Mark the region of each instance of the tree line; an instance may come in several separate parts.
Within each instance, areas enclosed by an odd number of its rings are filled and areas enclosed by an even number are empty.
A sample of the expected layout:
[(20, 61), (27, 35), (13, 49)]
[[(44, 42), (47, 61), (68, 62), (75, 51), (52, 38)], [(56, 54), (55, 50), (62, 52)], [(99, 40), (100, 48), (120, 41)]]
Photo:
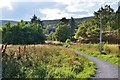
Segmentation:
[[(78, 25), (77, 26), (75, 21), (72, 17), (68, 25), (65, 21), (59, 22), (57, 26), (58, 26), (55, 32), (50, 34), (49, 37), (49, 39), (61, 41), (65, 42), (64, 41), (67, 39), (73, 40), (77, 39), (81, 41), (89, 43), (89, 42), (93, 43), (97, 43), (99, 42), (100, 28), (100, 16), (102, 19), (102, 26), (103, 32), (102, 30), (103, 37), (103, 41), (111, 43), (117, 43), (119, 42), (120, 44), (120, 22), (119, 24), (120, 20), (119, 21), (120, 13), (120, 6), (119, 6), (117, 11), (115, 13), (114, 9), (111, 8), (110, 5), (106, 5), (102, 7), (101, 7), (98, 11), (94, 12), (94, 17), (89, 19), (84, 20), (81, 24)], [(78, 28), (78, 29), (75, 28), (79, 27)]]
[(31, 44), (44, 43), (45, 39), (45, 37), (43, 33), (43, 25), (41, 20), (37, 18), (38, 17), (34, 15), (30, 22), (26, 22), (22, 20), (21, 21), (16, 23), (15, 25), (11, 25), (11, 23), (9, 22), (3, 27), (2, 28), (2, 43), (15, 44)]
[(31, 19), (31, 21), (30, 22), (26, 22), (22, 20), (16, 24), (14, 25), (9, 24), (11, 23), (7, 23), (2, 29), (2, 39), (3, 43), (18, 44), (27, 44), (44, 43), (45, 39), (58, 41), (62, 42), (65, 42), (68, 38), (71, 41), (75, 41), (77, 39), (82, 41), (90, 42), (94, 43), (99, 41), (100, 27), (100, 17), (102, 18), (103, 32), (104, 35), (103, 36), (104, 41), (114, 40), (116, 39), (120, 39), (120, 25), (119, 21), (120, 13), (120, 5), (115, 13), (114, 9), (111, 8), (110, 5), (105, 5), (105, 6), (100, 8), (98, 11), (94, 12), (94, 17), (89, 19), (87, 19), (83, 21), (78, 26), (72, 16), (70, 20), (67, 20), (65, 17), (60, 20), (56, 26), (48, 26), (51, 28), (55, 27), (55, 30), (49, 34), (47, 38), (45, 36), (44, 27), (43, 27), (44, 25), (41, 20), (34, 15)]

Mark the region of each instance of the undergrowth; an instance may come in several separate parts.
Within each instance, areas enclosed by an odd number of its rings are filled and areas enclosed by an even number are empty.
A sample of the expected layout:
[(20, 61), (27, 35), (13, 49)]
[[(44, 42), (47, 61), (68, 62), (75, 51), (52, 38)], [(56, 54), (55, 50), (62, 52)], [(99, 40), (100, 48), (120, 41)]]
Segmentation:
[(110, 44), (112, 45), (108, 44), (103, 44), (103, 52), (106, 54), (100, 54), (99, 48), (99, 44), (73, 44), (75, 45), (71, 45), (70, 47), (75, 50), (88, 54), (92, 56), (97, 57), (106, 61), (110, 62), (119, 66), (120, 67), (119, 61), (120, 61), (119, 55), (120, 56), (119, 52), (118, 45), (116, 45)]
[(2, 54), (2, 74), (3, 78), (45, 78), (53, 80), (51, 79), (55, 78), (65, 78), (69, 79), (78, 78), (83, 78), (88, 79), (92, 76), (94, 76), (95, 72), (95, 65), (92, 61), (85, 57), (74, 53), (74, 52), (67, 49), (61, 48), (63, 47), (59, 47), (48, 45), (28, 45), (24, 47), (24, 45), (11, 45), (10, 47), (9, 45), (5, 53)]

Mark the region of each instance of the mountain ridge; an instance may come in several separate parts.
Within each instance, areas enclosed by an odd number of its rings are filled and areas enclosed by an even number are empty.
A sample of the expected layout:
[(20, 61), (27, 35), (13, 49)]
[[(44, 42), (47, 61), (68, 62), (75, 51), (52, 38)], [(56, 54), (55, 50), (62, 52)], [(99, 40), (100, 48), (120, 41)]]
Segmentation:
[[(59, 21), (60, 20), (62, 19), (56, 19), (52, 20), (40, 20), (44, 22), (43, 23), (45, 26), (49, 24), (57, 24)], [(0, 20), (0, 26), (6, 26), (4, 25), (8, 22), (12, 22), (10, 23), (14, 24), (18, 22), (20, 21), (10, 20)], [(76, 22), (90, 18), (93, 18), (93, 16), (91, 16), (89, 17), (78, 18), (74, 18)], [(31, 22), (29, 21), (24, 21), (27, 22)], [(71, 19), (66, 19), (69, 20)]]

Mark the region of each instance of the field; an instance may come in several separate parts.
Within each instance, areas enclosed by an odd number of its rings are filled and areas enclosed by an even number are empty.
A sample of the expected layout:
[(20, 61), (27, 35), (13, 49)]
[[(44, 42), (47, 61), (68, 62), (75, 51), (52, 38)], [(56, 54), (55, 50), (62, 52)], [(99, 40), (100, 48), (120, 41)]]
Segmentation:
[(74, 52), (64, 48), (56, 46), (50, 45), (8, 45), (5, 53), (2, 54), (2, 74), (3, 78), (49, 78), (47, 79), (56, 78), (65, 78), (69, 79), (76, 78), (83, 78), (87, 79), (91, 77), (92, 76), (94, 76), (95, 72), (95, 64), (87, 58), (83, 56), (78, 55)]
[(100, 54), (99, 46), (100, 48), (99, 44), (83, 44), (77, 43), (79, 44), (75, 44), (70, 46), (71, 48), (81, 52), (83, 52), (92, 56), (97, 57), (104, 60), (108, 61), (117, 65), (120, 66), (119, 61), (120, 54), (119, 51), (118, 44), (108, 44), (104, 43), (103, 46), (103, 54)]

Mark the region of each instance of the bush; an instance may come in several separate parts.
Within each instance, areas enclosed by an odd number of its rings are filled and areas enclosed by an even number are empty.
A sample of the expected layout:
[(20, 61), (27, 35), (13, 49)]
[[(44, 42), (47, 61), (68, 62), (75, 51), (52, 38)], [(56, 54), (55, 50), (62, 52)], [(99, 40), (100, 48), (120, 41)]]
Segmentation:
[[(94, 74), (94, 64), (91, 64), (91, 62), (88, 58), (78, 55), (74, 52), (67, 49), (62, 48), (60, 47), (49, 45), (32, 45), (26, 46), (26, 49), (24, 49), (24, 45), (11, 45), (13, 46), (8, 46), (6, 53), (2, 53), (4, 54), (2, 58), (2, 64), (3, 68), (2, 75), (3, 73), (3, 78), (66, 78), (70, 79), (75, 78), (81, 78), (81, 76), (76, 76), (80, 74), (80, 73), (84, 73), (83, 75), (87, 73), (87, 72), (91, 72), (84, 77), (89, 78), (90, 78), (90, 76)], [(18, 48), (21, 47), (20, 49)]]

